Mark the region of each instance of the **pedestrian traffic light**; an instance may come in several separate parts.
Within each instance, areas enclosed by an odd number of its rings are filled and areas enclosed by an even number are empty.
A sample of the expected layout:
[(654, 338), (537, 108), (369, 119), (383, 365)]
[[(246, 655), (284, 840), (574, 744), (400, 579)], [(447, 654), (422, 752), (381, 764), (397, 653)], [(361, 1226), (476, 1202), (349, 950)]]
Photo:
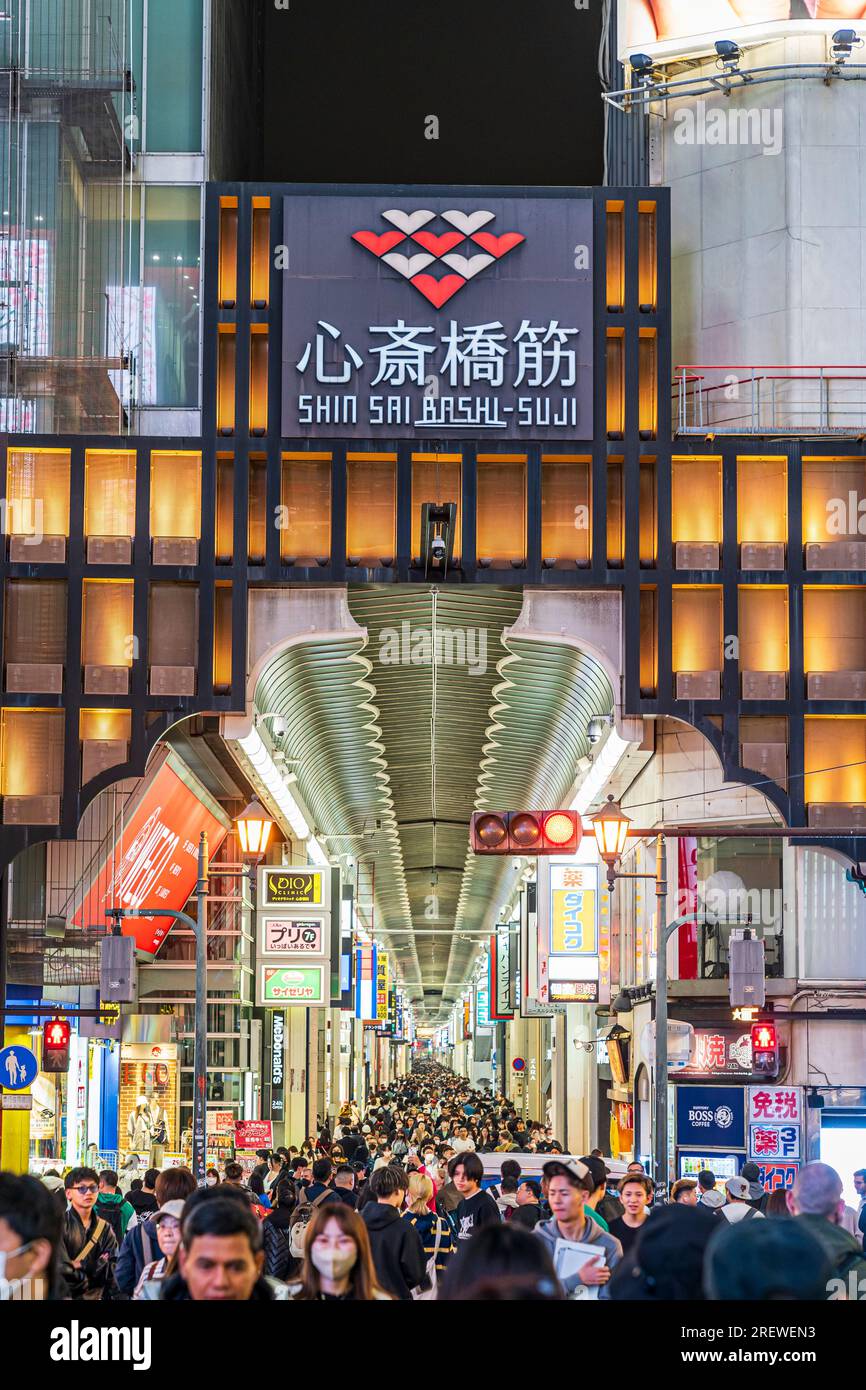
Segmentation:
[(773, 1022), (760, 1022), (752, 1025), (751, 1032), (752, 1054), (752, 1073), (775, 1079), (779, 1071), (779, 1053), (777, 1029)]
[(533, 855), (575, 854), (582, 838), (582, 822), (578, 813), (566, 810), (534, 811), (521, 810), (509, 812), (479, 812), (472, 815), (470, 829), (470, 845), (474, 854), (512, 854), (528, 856)]
[(67, 1073), (69, 1066), (69, 1060), (71, 1029), (67, 1019), (53, 1019), (43, 1024), (42, 1053), (41, 1071), (48, 1073)]

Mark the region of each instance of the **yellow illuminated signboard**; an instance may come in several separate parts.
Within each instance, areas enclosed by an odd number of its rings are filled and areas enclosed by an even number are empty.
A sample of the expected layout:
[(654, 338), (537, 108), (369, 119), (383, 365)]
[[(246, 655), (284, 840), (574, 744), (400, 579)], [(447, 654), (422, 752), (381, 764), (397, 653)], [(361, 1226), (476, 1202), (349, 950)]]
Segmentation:
[(598, 951), (597, 908), (597, 872), (595, 866), (551, 865), (551, 955), (596, 955)]
[(300, 905), (325, 906), (324, 870), (320, 869), (295, 869), (279, 867), (262, 869), (260, 880), (260, 900), (264, 906), (291, 906)]

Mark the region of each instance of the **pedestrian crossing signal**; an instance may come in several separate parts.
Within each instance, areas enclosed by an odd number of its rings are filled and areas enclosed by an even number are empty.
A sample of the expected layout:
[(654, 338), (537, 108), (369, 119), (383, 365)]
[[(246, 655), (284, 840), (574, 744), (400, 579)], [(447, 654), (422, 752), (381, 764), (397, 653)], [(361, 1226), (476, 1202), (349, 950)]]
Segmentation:
[(774, 1023), (760, 1022), (753, 1025), (751, 1029), (752, 1055), (752, 1072), (765, 1077), (774, 1078), (778, 1076), (779, 1068), (779, 1050), (777, 1029)]
[(48, 1073), (67, 1073), (69, 1066), (71, 1028), (67, 1019), (53, 1019), (43, 1024), (42, 1051), (42, 1071)]
[(479, 812), (472, 815), (470, 829), (470, 843), (473, 853), (481, 855), (502, 854), (533, 856), (576, 853), (582, 837), (582, 822), (577, 812), (565, 810), (536, 811), (522, 810), (507, 812)]

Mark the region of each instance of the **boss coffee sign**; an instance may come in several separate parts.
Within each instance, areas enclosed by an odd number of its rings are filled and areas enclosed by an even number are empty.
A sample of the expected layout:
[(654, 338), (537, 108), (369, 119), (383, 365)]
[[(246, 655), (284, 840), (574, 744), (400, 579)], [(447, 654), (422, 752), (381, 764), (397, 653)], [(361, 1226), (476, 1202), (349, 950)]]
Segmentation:
[(286, 436), (382, 438), (475, 435), (546, 440), (592, 438), (593, 206), (590, 197), (495, 197), (458, 190), (436, 198), (421, 191), (410, 197), (358, 195), (284, 197), (285, 267), (283, 289), (282, 435)]

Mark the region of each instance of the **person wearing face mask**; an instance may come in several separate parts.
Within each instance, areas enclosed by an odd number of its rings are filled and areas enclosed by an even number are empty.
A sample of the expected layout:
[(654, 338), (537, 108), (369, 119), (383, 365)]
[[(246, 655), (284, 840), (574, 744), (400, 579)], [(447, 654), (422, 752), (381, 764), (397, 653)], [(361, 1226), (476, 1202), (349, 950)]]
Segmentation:
[(359, 1216), (343, 1203), (327, 1205), (318, 1209), (309, 1224), (304, 1245), (304, 1256), (300, 1284), (291, 1288), (291, 1296), (298, 1301), (390, 1301), (389, 1295), (377, 1286), (367, 1229)]
[(206, 1172), (206, 1186), (211, 1187), (218, 1185), (220, 1181), (219, 1172), (214, 1168), (208, 1168)]
[(59, 1299), (64, 1295), (58, 1269), (63, 1217), (51, 1192), (36, 1178), (4, 1172), (0, 1176), (0, 1302), (24, 1297), (29, 1301)]

